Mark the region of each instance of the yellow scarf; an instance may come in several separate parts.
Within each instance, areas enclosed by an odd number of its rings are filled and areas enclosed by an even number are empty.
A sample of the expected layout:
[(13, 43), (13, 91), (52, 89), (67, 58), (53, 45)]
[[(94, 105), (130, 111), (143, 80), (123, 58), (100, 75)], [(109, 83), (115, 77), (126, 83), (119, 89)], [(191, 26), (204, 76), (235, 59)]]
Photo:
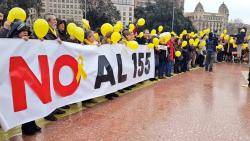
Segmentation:
[(83, 41), (88, 45), (95, 45), (86, 39)]
[(50, 27), (50, 31), (53, 32), (51, 33), (57, 37), (57, 33), (56, 30)]

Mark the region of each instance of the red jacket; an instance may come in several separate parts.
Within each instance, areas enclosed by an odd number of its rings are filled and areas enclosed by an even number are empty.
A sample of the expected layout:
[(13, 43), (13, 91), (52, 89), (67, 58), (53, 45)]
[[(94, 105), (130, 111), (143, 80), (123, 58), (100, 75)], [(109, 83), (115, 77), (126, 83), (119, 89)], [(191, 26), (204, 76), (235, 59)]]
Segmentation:
[(170, 59), (173, 60), (174, 60), (175, 52), (174, 43), (171, 39), (170, 41), (168, 41), (166, 45), (168, 46), (168, 50)]

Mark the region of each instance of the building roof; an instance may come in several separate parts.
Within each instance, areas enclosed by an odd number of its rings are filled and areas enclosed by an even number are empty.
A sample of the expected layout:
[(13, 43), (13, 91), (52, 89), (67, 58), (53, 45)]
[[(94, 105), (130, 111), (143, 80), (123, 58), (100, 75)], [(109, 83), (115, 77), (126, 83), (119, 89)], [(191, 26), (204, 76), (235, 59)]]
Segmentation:
[(229, 14), (229, 10), (225, 3), (224, 2), (220, 5), (218, 13), (219, 12), (221, 14), (227, 14), (225, 15)]
[(196, 6), (195, 11), (198, 12), (204, 12), (204, 9), (202, 4), (201, 3), (200, 1)]

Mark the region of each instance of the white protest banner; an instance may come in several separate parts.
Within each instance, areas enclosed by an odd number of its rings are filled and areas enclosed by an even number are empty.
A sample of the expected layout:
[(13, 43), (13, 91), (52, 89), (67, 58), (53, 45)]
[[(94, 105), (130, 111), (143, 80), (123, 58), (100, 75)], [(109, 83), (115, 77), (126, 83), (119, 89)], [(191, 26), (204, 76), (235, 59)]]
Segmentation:
[[(18, 39), (0, 39), (1, 56), (0, 63), (0, 123), (3, 129), (6, 131), (14, 127), (30, 121), (38, 119), (46, 116), (57, 108), (70, 104), (78, 102), (112, 93), (137, 83), (154, 77), (154, 71), (155, 62), (153, 49), (148, 49), (147, 46), (140, 46), (138, 50), (134, 52), (129, 49), (125, 46), (120, 44), (113, 45), (91, 46), (85, 46), (78, 44), (64, 42), (60, 45), (55, 41), (46, 41), (32, 40), (26, 41)], [(78, 82), (77, 77), (80, 78)]]

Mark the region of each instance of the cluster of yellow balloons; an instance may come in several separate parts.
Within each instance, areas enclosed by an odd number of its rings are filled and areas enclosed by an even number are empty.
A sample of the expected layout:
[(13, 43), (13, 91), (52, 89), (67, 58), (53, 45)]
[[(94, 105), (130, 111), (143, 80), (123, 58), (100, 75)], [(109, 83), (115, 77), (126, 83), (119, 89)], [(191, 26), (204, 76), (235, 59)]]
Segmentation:
[(18, 20), (25, 21), (26, 19), (26, 13), (22, 8), (16, 7), (14, 8), (12, 8), (9, 12), (7, 17), (7, 21), (11, 23), (15, 20), (17, 19)]
[(75, 38), (82, 43), (84, 42), (85, 33), (83, 29), (84, 28), (79, 27), (74, 23), (69, 23), (67, 26), (67, 31), (70, 36)]
[(110, 23), (106, 23), (102, 25), (101, 28), (101, 32), (104, 37), (107, 36), (108, 33), (112, 33), (114, 29), (112, 25)]
[(159, 40), (161, 44), (165, 44), (170, 41), (172, 36), (171, 35), (170, 33), (166, 32), (163, 33), (159, 35)]

